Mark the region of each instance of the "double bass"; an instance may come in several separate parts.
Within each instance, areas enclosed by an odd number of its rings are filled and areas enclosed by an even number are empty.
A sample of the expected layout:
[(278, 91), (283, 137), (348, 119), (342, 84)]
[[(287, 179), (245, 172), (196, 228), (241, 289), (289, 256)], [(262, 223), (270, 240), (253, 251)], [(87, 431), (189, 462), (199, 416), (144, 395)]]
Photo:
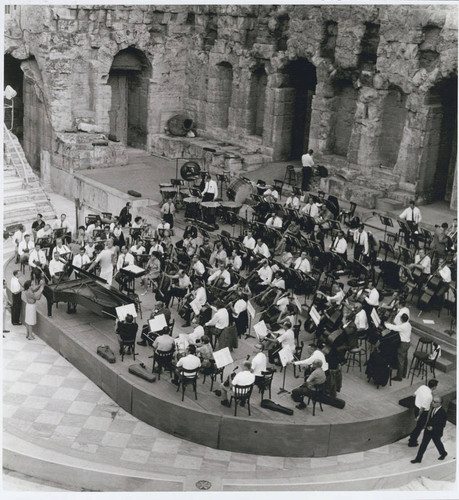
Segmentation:
[(438, 269), (428, 280), (425, 284), (423, 288), (423, 292), (419, 299), (417, 307), (421, 310), (425, 311), (432, 307), (430, 306), (434, 300), (439, 297), (439, 292), (442, 287), (443, 280), (439, 273)]

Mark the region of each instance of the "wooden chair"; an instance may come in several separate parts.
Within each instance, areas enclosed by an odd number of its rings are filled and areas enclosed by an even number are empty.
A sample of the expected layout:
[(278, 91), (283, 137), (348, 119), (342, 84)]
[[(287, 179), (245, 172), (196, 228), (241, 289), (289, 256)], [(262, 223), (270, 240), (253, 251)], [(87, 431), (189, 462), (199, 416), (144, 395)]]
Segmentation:
[(224, 367), (220, 368), (217, 368), (214, 360), (210, 360), (211, 362), (211, 366), (209, 367), (204, 367), (202, 370), (202, 374), (204, 375), (203, 380), (203, 384), (205, 383), (207, 376), (210, 376), (211, 380), (211, 382), (210, 391), (214, 390), (213, 389), (214, 382), (216, 381), (217, 377), (220, 377), (220, 382), (223, 383), (223, 375)]
[(233, 387), (233, 393), (230, 400), (230, 408), (234, 398), (235, 403), (235, 407), (234, 416), (238, 415), (237, 414), (237, 407), (246, 405), (247, 407), (249, 416), (251, 416), (250, 403), (250, 399), (253, 389), (254, 383), (244, 386), (237, 385)]
[(284, 177), (284, 181), (282, 182), (295, 186), (297, 183), (297, 175), (295, 169), (293, 165), (287, 165)]
[[(136, 336), (132, 337), (134, 338), (120, 338), (121, 341), (120, 344), (121, 361), (123, 362), (124, 360), (124, 356), (127, 355), (132, 354), (134, 362), (136, 354), (135, 351), (135, 346)], [(127, 353), (125, 350), (125, 347), (129, 349)]]
[(172, 379), (174, 368), (172, 365), (172, 361), (175, 349), (171, 349), (170, 351), (163, 351), (155, 350), (153, 357), (153, 361), (152, 372), (156, 371), (155, 370), (155, 366), (158, 365), (158, 380), (160, 380), (160, 376), (163, 369), (169, 371)]
[(309, 395), (307, 404), (308, 406), (310, 402), (312, 399), (313, 407), (313, 416), (315, 416), (315, 408), (317, 403), (319, 403), (321, 411), (323, 412), (322, 401), (324, 393), (325, 383), (323, 384), (317, 385), (314, 389), (314, 391)]
[(361, 373), (362, 363), (362, 355), (365, 354), (365, 349), (361, 348), (363, 347), (357, 347), (359, 348), (350, 349), (347, 354), (347, 373), (348, 373), (351, 366), (353, 367), (357, 365), (359, 366), (359, 370)]
[(259, 386), (259, 391), (261, 394), (261, 398), (263, 401), (265, 391), (269, 391), (269, 398), (271, 398), (271, 389), (273, 378), (274, 372), (272, 371), (264, 371), (262, 372), (263, 380)]
[(283, 198), (282, 197), (282, 193), (284, 184), (284, 181), (278, 179), (274, 179), (274, 186), (277, 191), (279, 194), (279, 199)]
[(179, 383), (177, 389), (177, 393), (182, 387), (182, 401), (184, 401), (184, 396), (186, 388), (189, 384), (192, 386), (195, 396), (195, 400), (197, 400), (197, 384), (198, 368), (191, 370), (186, 369), (181, 367), (179, 374)]

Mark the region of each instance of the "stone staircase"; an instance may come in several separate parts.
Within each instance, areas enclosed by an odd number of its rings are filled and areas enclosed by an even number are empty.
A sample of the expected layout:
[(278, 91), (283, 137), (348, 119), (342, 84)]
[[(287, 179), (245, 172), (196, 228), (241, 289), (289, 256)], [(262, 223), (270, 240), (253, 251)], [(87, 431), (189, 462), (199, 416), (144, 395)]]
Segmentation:
[(33, 171), (26, 159), (22, 148), (16, 136), (9, 131), (4, 126), (4, 159), (3, 178), (4, 200), (3, 220), (5, 229), (20, 223), (24, 224), (28, 226), (35, 220), (37, 213), (41, 213), (45, 221), (50, 221), (56, 217), (48, 197), (42, 186), (38, 177)]

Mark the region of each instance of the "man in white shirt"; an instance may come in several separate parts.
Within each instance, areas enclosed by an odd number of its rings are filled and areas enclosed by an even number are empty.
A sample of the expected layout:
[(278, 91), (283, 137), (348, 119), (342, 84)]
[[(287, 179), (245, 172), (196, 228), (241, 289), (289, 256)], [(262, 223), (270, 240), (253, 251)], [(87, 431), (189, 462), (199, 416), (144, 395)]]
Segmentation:
[(204, 275), (206, 270), (204, 265), (201, 261), (198, 254), (195, 254), (192, 259), (192, 265), (193, 275), (199, 278), (200, 278)]
[[(252, 386), (255, 382), (255, 376), (251, 370), (251, 365), (250, 361), (246, 361), (242, 364), (244, 369), (236, 374), (231, 382), (233, 393), (234, 395), (234, 386)], [(224, 399), (221, 401), (221, 405), (229, 407), (230, 405), (230, 396), (229, 392), (223, 384), (221, 387), (222, 395)]]
[(309, 149), (307, 153), (303, 154), (301, 158), (302, 166), (302, 191), (308, 191), (310, 178), (312, 177), (313, 171), (314, 162), (313, 157), (313, 150)]
[(398, 305), (397, 312), (394, 318), (393, 322), (396, 326), (397, 325), (403, 324), (402, 323), (401, 317), (405, 314), (410, 318), (410, 311), (408, 307), (406, 305), (406, 301), (407, 300), (399, 298), (401, 299), (398, 299)]
[(319, 208), (317, 204), (313, 201), (312, 197), (309, 197), (307, 202), (305, 206), (299, 212), (303, 215), (307, 215), (315, 219), (319, 214)]
[(275, 187), (271, 187), (273, 188), (268, 188), (264, 193), (264, 200), (268, 202), (269, 203), (275, 203), (277, 202), (279, 198), (279, 194)]
[(15, 246), (16, 262), (17, 263), (19, 263), (18, 248), (19, 244), (24, 238), (25, 231), (25, 227), (24, 225), (20, 225), (13, 235), (12, 240)]
[(91, 238), (89, 238), (87, 243), (85, 246), (85, 252), (91, 261), (94, 257), (95, 251), (95, 247), (94, 240)]
[(56, 245), (54, 249), (53, 250), (53, 254), (57, 252), (60, 255), (69, 254), (71, 253), (69, 247), (63, 244), (63, 242), (62, 238), (57, 238), (56, 241)]
[[(206, 290), (202, 283), (200, 279), (196, 279), (193, 284), (193, 290), (185, 296), (186, 304), (183, 309), (182, 317), (187, 321), (182, 327), (190, 327), (192, 313), (194, 313), (196, 318), (198, 316), (202, 308), (207, 302), (207, 295)], [(192, 301), (195, 306), (196, 312), (190, 304)]]
[(421, 273), (418, 279), (421, 283), (425, 283), (429, 277), (431, 273), (431, 260), (430, 256), (426, 254), (425, 249), (421, 248), (415, 255), (414, 263), (408, 266), (412, 273), (417, 268)]
[(267, 358), (264, 352), (263, 353), (263, 348), (261, 344), (255, 344), (255, 352), (257, 353), (253, 358), (251, 362), (251, 371), (255, 377), (255, 385), (261, 388), (263, 387), (264, 378), (262, 373), (267, 371)]
[[(73, 257), (72, 261), (72, 265), (76, 267), (84, 269), (87, 268), (90, 263), (90, 259), (88, 255), (85, 253), (85, 248), (80, 246), (79, 253)], [(75, 271), (75, 277), (79, 277), (78, 273), (79, 272)]]
[(165, 273), (163, 273), (173, 281), (176, 283), (172, 285), (170, 289), (166, 294), (164, 300), (166, 307), (168, 307), (172, 297), (176, 297), (181, 298), (185, 297), (191, 285), (191, 281), (189, 277), (183, 269), (179, 269), (176, 275), (168, 275)]
[(408, 207), (402, 212), (399, 217), (401, 220), (405, 220), (410, 229), (411, 233), (405, 233), (405, 243), (408, 248), (410, 244), (410, 236), (411, 236), (416, 247), (418, 246), (418, 240), (417, 236), (419, 228), (419, 224), (421, 223), (422, 219), (421, 213), (419, 209), (416, 205), (414, 200), (411, 200)]
[(231, 276), (229, 272), (226, 268), (226, 264), (220, 261), (218, 268), (208, 279), (207, 283), (214, 286), (218, 286), (224, 288), (228, 288), (231, 284)]
[(29, 261), (30, 252), (34, 250), (35, 246), (33, 241), (31, 239), (29, 234), (25, 234), (23, 240), (19, 243), (18, 248), (18, 253), (21, 265)]
[(243, 242), (244, 247), (249, 250), (254, 250), (254, 249), (256, 245), (256, 241), (253, 237), (253, 235), (251, 231), (248, 231), (246, 236), (244, 237)]
[(129, 253), (127, 248), (128, 247), (124, 246), (121, 248), (121, 252), (117, 260), (116, 269), (118, 273), (121, 269), (130, 265), (134, 265), (135, 261), (135, 259), (131, 252)]
[(195, 376), (198, 370), (201, 365), (201, 361), (197, 355), (196, 357), (196, 347), (193, 345), (189, 345), (187, 351), (188, 349), (188, 354), (177, 361), (175, 375), (172, 383), (179, 386), (179, 376), (182, 370), (190, 370), (190, 373), (184, 373), (184, 376), (190, 378)]
[(309, 273), (311, 272), (311, 268), (310, 263), (307, 257), (307, 253), (303, 250), (300, 255), (296, 260), (294, 265), (294, 269), (300, 271), (304, 273)]
[(212, 336), (212, 347), (215, 347), (216, 342), (223, 330), (229, 326), (229, 314), (227, 309), (225, 305), (222, 301), (217, 301), (216, 308), (212, 306), (212, 310), (216, 310), (214, 316), (204, 325), (214, 327), (214, 330), (210, 332)]
[(217, 182), (213, 180), (209, 174), (207, 174), (205, 180), (205, 185), (204, 189), (202, 193), (203, 196), (202, 201), (205, 202), (213, 201), (214, 199), (218, 198), (218, 187)]
[(293, 364), (297, 366), (305, 366), (310, 367), (315, 361), (320, 360), (322, 363), (322, 368), (324, 372), (328, 372), (327, 371), (329, 367), (322, 349), (324, 349), (324, 344), (318, 344), (317, 349), (313, 352), (311, 356), (303, 360), (298, 361), (294, 361)]
[(362, 305), (360, 302), (357, 302), (355, 306), (355, 315), (354, 322), (356, 326), (357, 330), (357, 332), (363, 332), (367, 331), (369, 327), (367, 314)]
[(281, 228), (282, 228), (282, 219), (277, 215), (273, 213), (270, 218), (266, 221), (266, 226), (270, 227)]
[(344, 259), (347, 260), (347, 249), (348, 243), (346, 239), (343, 231), (339, 231), (335, 238), (331, 244), (330, 247), (330, 251), (335, 253), (339, 255)]
[(438, 268), (437, 270), (443, 281), (448, 284), (450, 283), (452, 279), (451, 275), (451, 271), (449, 267), (447, 265), (445, 259), (441, 258), (440, 260), (439, 258)]
[(250, 285), (255, 295), (259, 293), (263, 290), (268, 287), (272, 280), (273, 274), (272, 268), (269, 265), (268, 259), (262, 262), (262, 267), (257, 271), (258, 279), (259, 280)]
[(427, 421), (427, 417), (430, 409), (433, 397), (433, 392), (437, 391), (438, 383), (437, 379), (430, 379), (427, 385), (421, 385), (415, 392), (415, 405), (414, 410), (416, 422), (416, 425), (409, 437), (408, 447), (418, 447), (418, 438), (420, 434), (425, 427)]
[(52, 279), (53, 283), (57, 282), (64, 271), (64, 267), (65, 267), (64, 263), (60, 260), (60, 255), (56, 251), (53, 255), (53, 259), (50, 261), (49, 266), (49, 273)]
[(379, 306), (379, 292), (375, 287), (373, 282), (369, 281), (368, 285), (368, 289), (366, 290), (367, 296), (364, 297), (364, 307), (368, 315), (370, 316), (373, 309)]
[(29, 261), (29, 267), (31, 268), (31, 272), (32, 278), (35, 278), (38, 282), (41, 278), (43, 273), (47, 276), (49, 276), (46, 254), (41, 248), (40, 244), (36, 243), (34, 250), (30, 252)]
[(129, 253), (133, 255), (133, 256), (142, 255), (145, 253), (145, 248), (141, 240), (138, 240), (134, 245), (133, 244), (129, 250)]
[(407, 360), (408, 352), (410, 345), (412, 328), (409, 319), (408, 315), (404, 314), (400, 318), (402, 323), (399, 325), (391, 324), (386, 322), (385, 327), (390, 330), (399, 332), (400, 338), (400, 344), (397, 351), (397, 376), (391, 380), (401, 381), (406, 374), (407, 368)]
[(354, 233), (354, 259), (359, 260), (361, 255), (365, 256), (365, 257), (369, 255), (369, 250), (368, 233), (364, 230), (364, 226), (362, 223)]
[(344, 287), (343, 283), (335, 283), (332, 285), (332, 289), (331, 291), (332, 295), (327, 295), (319, 291), (316, 293), (318, 293), (326, 298), (327, 302), (327, 306), (340, 306), (343, 301), (345, 296), (343, 288)]
[(38, 230), (37, 235), (37, 239), (50, 238), (52, 238), (53, 234), (53, 232), (51, 226), (48, 224), (44, 224), (46, 225), (42, 228)]
[(289, 196), (285, 202), (284, 206), (287, 208), (291, 208), (297, 210), (300, 208), (300, 201), (298, 197), (294, 194), (293, 194)]
[(13, 275), (10, 281), (10, 289), (12, 296), (11, 317), (11, 321), (12, 325), (23, 325), (20, 321), (20, 317), (22, 305), (22, 301), (21, 294), (23, 288), (19, 280), (22, 275), (20, 270), (17, 269), (13, 271)]
[(270, 252), (268, 246), (263, 242), (261, 238), (257, 239), (257, 244), (254, 249), (254, 254), (260, 258), (263, 257), (267, 259), (270, 258)]
[(56, 219), (53, 224), (53, 229), (60, 229), (62, 228), (66, 230), (67, 233), (70, 229), (70, 226), (67, 220), (66, 219), (66, 214), (61, 214), (60, 219)]

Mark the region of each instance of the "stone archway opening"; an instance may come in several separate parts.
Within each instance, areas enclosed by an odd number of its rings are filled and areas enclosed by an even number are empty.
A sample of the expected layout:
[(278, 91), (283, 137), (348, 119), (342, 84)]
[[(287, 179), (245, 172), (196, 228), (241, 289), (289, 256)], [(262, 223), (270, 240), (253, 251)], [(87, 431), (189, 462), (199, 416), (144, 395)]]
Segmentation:
[[(5, 109), (4, 122), (8, 128), (12, 130), (12, 133), (16, 135), (23, 146), (24, 128), (24, 75), (21, 66), (21, 61), (20, 61), (9, 54), (4, 55), (4, 89), (8, 86), (12, 87), (16, 92), (17, 94), (12, 101), (4, 98), (4, 102), (7, 106)], [(10, 108), (11, 104), (14, 108)]]
[(451, 200), (457, 156), (457, 76), (444, 80), (431, 89), (426, 99), (426, 104), (429, 109), (429, 115), (427, 127), (428, 141), (427, 148), (428, 160), (424, 168), (429, 172), (426, 187), (430, 193), (430, 201)]
[(264, 65), (255, 70), (252, 74), (250, 90), (250, 98), (249, 109), (250, 111), (248, 128), (250, 135), (263, 136), (263, 126), (265, 106), (265, 101), (267, 82), (267, 76)]
[(290, 120), (286, 119), (286, 123), (290, 122), (291, 130), (291, 135), (290, 158), (286, 159), (295, 160), (301, 158), (302, 154), (308, 149), (309, 143), (309, 136), (311, 117), (311, 109), (312, 101), (317, 83), (316, 70), (315, 66), (306, 59), (301, 58), (291, 62), (284, 68), (283, 72), (286, 77), (286, 82), (281, 86), (291, 90), (291, 99), (286, 99), (285, 103), (286, 109), (286, 115), (290, 115)]
[(232, 96), (233, 74), (233, 68), (231, 64), (227, 62), (222, 62), (217, 65), (217, 81), (216, 104), (216, 114), (215, 118), (217, 126), (222, 129), (227, 129), (229, 122), (229, 111), (231, 104)]
[(128, 146), (145, 149), (147, 143), (148, 127), (148, 111), (149, 81), (151, 77), (151, 66), (145, 55), (140, 50), (130, 47), (119, 52), (114, 58), (109, 74), (108, 84), (111, 88), (111, 108), (109, 112), (110, 126), (110, 138), (119, 141)]

